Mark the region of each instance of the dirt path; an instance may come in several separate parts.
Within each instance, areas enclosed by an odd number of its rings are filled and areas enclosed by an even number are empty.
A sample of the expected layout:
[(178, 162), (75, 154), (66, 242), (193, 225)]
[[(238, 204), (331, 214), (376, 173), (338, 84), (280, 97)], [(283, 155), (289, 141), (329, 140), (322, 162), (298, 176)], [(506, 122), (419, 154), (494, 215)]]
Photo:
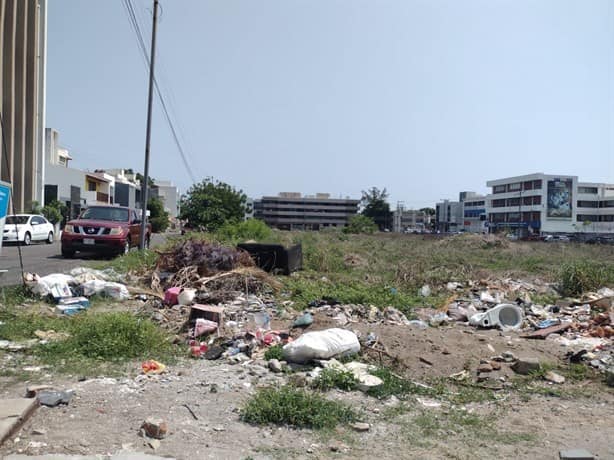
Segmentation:
[[(504, 388), (495, 399), (452, 405), (441, 399), (441, 407), (428, 407), (434, 402), (411, 397), (405, 404), (392, 399), (381, 401), (358, 392), (346, 393), (335, 390), (328, 393), (329, 397), (346, 401), (359, 411), (363, 420), (371, 424), (370, 431), (359, 433), (346, 426), (330, 432), (251, 426), (240, 421), (238, 410), (259, 385), (282, 385), (287, 377), (269, 371), (263, 361), (246, 364), (231, 364), (225, 361), (186, 360), (172, 366), (167, 374), (152, 377), (140, 375), (122, 379), (101, 378), (82, 381), (64, 377), (51, 377), (43, 382), (65, 389), (75, 389), (75, 396), (69, 406), (51, 408), (41, 407), (16, 437), (0, 448), (0, 454), (25, 453), (105, 454), (124, 449), (153, 452), (147, 441), (138, 434), (142, 421), (151, 416), (166, 419), (170, 432), (154, 453), (183, 459), (206, 458), (217, 459), (316, 458), (390, 459), (394, 458), (455, 459), (494, 458), (502, 459), (531, 458), (556, 459), (560, 449), (585, 447), (600, 459), (614, 458), (614, 445), (610, 435), (614, 426), (614, 391), (597, 381), (567, 382), (556, 387), (559, 397), (543, 395), (544, 391), (522, 392)], [(376, 326), (358, 325), (356, 329), (374, 331), (386, 345), (390, 353), (399, 356), (406, 365), (406, 376), (422, 381), (477, 367), (479, 360), (508, 350), (519, 356), (537, 357), (543, 363), (559, 361), (565, 349), (549, 341), (530, 341), (496, 331), (479, 331), (461, 325), (423, 330), (410, 329), (406, 326)], [(2, 397), (23, 396), (26, 384), (12, 384), (2, 390)], [(503, 381), (511, 382), (514, 374), (504, 364), (500, 373)], [(535, 382), (536, 387), (543, 388), (543, 382)], [(185, 405), (195, 413), (196, 420)]]

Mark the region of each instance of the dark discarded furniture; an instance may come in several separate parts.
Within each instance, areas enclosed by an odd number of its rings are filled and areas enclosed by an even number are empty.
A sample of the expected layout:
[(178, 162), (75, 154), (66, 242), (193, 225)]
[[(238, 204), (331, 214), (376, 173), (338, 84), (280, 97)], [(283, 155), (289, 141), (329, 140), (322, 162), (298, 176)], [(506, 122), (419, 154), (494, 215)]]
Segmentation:
[(237, 247), (246, 251), (250, 254), (257, 266), (267, 272), (280, 273), (287, 275), (295, 271), (302, 269), (302, 245), (298, 244), (287, 248), (282, 245), (276, 244), (242, 243), (237, 246)]

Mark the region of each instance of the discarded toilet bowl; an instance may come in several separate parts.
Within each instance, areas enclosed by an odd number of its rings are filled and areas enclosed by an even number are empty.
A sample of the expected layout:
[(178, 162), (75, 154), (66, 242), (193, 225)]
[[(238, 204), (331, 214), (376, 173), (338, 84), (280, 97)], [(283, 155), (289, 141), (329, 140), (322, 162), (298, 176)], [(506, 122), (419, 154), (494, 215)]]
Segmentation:
[(478, 313), (472, 316), (469, 320), (471, 325), (489, 328), (490, 327), (497, 327), (515, 329), (519, 328), (522, 324), (523, 318), (523, 312), (518, 306), (511, 304), (500, 304), (482, 313)]

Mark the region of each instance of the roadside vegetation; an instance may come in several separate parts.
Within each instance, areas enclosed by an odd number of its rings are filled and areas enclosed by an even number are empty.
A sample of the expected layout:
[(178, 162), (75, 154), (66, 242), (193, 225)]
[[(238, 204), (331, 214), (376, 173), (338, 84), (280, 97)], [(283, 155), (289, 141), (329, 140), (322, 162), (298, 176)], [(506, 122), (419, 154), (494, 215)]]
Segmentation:
[(299, 428), (312, 428), (316, 429), (333, 428), (339, 424), (351, 422), (356, 419), (356, 413), (348, 406), (342, 403), (329, 400), (318, 394), (286, 385), (279, 388), (264, 388), (259, 390), (245, 405), (241, 411), (241, 418), (246, 422), (259, 425), (273, 424), (278, 425), (288, 425)]

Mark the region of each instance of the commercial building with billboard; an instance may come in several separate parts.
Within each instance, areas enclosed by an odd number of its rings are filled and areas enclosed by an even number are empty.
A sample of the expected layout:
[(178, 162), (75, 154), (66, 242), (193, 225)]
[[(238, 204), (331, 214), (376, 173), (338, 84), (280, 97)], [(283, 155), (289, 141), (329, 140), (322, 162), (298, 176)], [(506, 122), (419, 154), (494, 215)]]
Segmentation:
[(579, 182), (577, 176), (543, 174), (543, 172), (488, 181), (487, 186), (491, 188), (491, 192), (486, 198), (488, 225), (491, 232), (505, 230), (518, 231), (521, 235), (534, 234), (569, 234), (574, 233), (597, 234), (614, 234), (614, 184)]

